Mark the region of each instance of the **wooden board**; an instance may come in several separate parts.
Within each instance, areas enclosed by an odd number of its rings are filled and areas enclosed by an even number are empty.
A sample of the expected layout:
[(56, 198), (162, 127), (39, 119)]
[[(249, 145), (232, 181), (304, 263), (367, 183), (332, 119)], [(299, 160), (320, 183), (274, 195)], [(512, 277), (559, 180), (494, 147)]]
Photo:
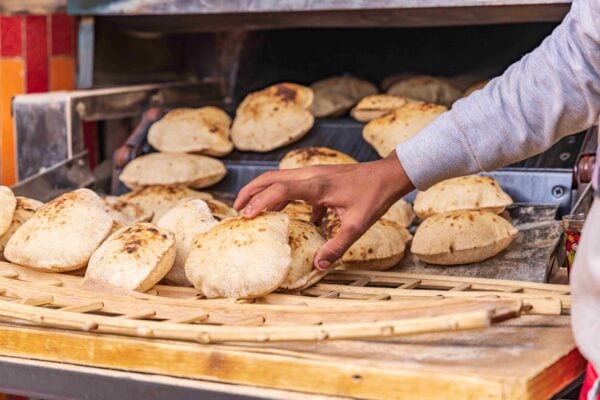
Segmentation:
[(437, 398), (476, 399), (546, 399), (574, 380), (584, 371), (584, 361), (577, 351), (570, 330), (570, 318), (566, 316), (524, 316), (478, 331), (438, 333), (384, 340), (367, 340), (239, 345), (210, 345), (123, 337), (0, 324), (0, 355), (69, 363), (214, 381), (371, 399), (433, 399)]

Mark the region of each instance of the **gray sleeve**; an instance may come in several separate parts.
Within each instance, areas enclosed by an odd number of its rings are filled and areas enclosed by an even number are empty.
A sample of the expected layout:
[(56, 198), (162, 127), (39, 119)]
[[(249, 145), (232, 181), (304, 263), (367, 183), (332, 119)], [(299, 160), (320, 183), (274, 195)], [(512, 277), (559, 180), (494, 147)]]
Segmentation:
[(540, 46), (507, 69), (503, 75), (492, 80), (486, 87), (455, 103), (451, 111), (445, 113), (417, 135), (397, 146), (396, 152), (408, 176), (418, 189), (423, 190), (443, 179), (495, 169), (542, 152), (561, 138), (588, 128), (597, 122), (600, 108), (600, 0), (575, 0), (569, 13), (564, 20)]

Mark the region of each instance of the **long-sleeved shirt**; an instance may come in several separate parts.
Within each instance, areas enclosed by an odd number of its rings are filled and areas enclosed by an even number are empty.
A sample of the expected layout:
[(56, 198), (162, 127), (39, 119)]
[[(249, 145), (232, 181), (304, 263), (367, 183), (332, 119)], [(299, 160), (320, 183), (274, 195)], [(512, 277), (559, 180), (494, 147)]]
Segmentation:
[[(570, 11), (563, 21), (539, 47), (508, 68), (503, 75), (494, 79), (482, 89), (455, 103), (451, 111), (444, 113), (417, 135), (397, 146), (396, 152), (409, 178), (417, 188), (423, 190), (441, 180), (463, 175), (492, 170), (542, 152), (563, 137), (586, 129), (598, 122), (600, 110), (600, 0), (574, 0)], [(574, 333), (580, 349), (596, 367), (600, 367), (600, 260), (596, 259), (583, 266), (575, 264), (572, 280)], [(596, 212), (597, 220), (587, 222), (588, 230), (600, 230), (600, 212)], [(577, 267), (585, 270), (587, 279), (593, 279), (584, 285), (578, 278)], [(591, 260), (592, 257), (580, 256), (581, 259)]]

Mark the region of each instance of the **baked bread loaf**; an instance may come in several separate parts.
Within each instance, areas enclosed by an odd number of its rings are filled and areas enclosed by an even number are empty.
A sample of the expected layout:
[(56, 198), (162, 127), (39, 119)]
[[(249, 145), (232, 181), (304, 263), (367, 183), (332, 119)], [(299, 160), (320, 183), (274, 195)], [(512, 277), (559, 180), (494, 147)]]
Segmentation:
[(508, 247), (519, 231), (503, 218), (493, 213), (485, 211), (453, 211), (434, 215), (420, 224), (413, 239), (411, 250), (419, 259), (430, 264), (447, 265), (453, 265), (468, 264), (483, 261), (496, 255)]
[(220, 160), (205, 156), (180, 153), (152, 153), (138, 157), (125, 166), (119, 178), (127, 187), (133, 189), (145, 186), (156, 185), (182, 184), (189, 187), (198, 189), (211, 186), (223, 179), (227, 172), (226, 167)]
[(8, 241), (4, 250), (4, 256), (10, 261), (17, 264), (47, 271), (62, 272), (75, 270), (85, 266), (93, 253), (109, 234), (113, 226), (113, 220), (103, 209), (103, 202), (95, 193), (87, 189), (78, 190), (64, 194), (38, 208), (34, 215), (19, 227)]
[(446, 107), (430, 103), (414, 102), (408, 102), (402, 106), (393, 110), (381, 117), (371, 120), (364, 128), (362, 134), (364, 139), (371, 144), (381, 157), (385, 157), (391, 153), (397, 145), (417, 134), (424, 128), (432, 122), (441, 114), (447, 110)]
[(150, 127), (147, 140), (156, 149), (161, 152), (182, 153), (197, 153), (217, 157), (229, 154), (233, 149), (233, 145), (229, 138), (230, 132), (231, 118), (221, 108), (210, 106), (198, 108), (179, 108), (168, 112), (165, 116)]
[(17, 205), (17, 201), (11, 189), (6, 186), (0, 186), (0, 235), (3, 235), (9, 228), (12, 222), (13, 216)]
[(414, 75), (398, 81), (393, 84), (387, 91), (388, 94), (398, 96), (407, 97), (416, 100), (443, 105), (449, 108), (454, 102), (462, 97), (462, 91), (449, 80), (445, 78), (425, 75)]
[[(349, 269), (386, 270), (398, 264), (405, 255), (406, 245), (412, 237), (406, 228), (398, 224), (387, 219), (380, 219), (373, 224), (344, 254), (341, 259), (341, 268)], [(328, 237), (334, 236), (340, 228), (340, 221), (338, 217), (329, 212), (324, 221), (324, 228)]]
[(4, 249), (8, 241), (20, 226), (32, 217), (37, 209), (43, 205), (43, 203), (33, 199), (17, 196), (16, 199), (16, 205), (11, 224), (7, 231), (2, 235), (0, 235), (0, 260), (6, 259), (3, 257)]
[(289, 242), (289, 230), (290, 220), (286, 213), (272, 212), (262, 214), (252, 219), (237, 217), (224, 220), (207, 232), (198, 234), (193, 240), (191, 250), (185, 264), (185, 272), (189, 281), (208, 298), (253, 298), (265, 295), (275, 290), (284, 282), (290, 270), (291, 256), (291, 248)]
[(167, 230), (162, 229), (151, 223), (139, 223), (120, 229), (114, 233), (94, 252), (89, 261), (85, 276), (87, 282), (93, 281), (129, 290), (143, 292), (151, 288), (163, 278), (171, 268), (175, 260), (176, 253), (174, 235)]
[(496, 180), (486, 176), (471, 175), (451, 179), (440, 182), (434, 185), (427, 190), (417, 194), (414, 204), (414, 211), (421, 219), (425, 219), (435, 214), (451, 211), (462, 210), (484, 210), (499, 214), (503, 212), (507, 206), (511, 205), (513, 202), (510, 196), (504, 192)]
[(116, 221), (124, 225), (131, 225), (140, 222), (149, 222), (153, 216), (153, 212), (146, 212), (142, 207), (135, 203), (122, 200), (117, 196), (106, 196), (102, 198), (104, 205), (104, 210)]
[(280, 83), (250, 94), (246, 96), (237, 109), (231, 130), (231, 138), (235, 147), (239, 150), (246, 151), (266, 152), (286, 145), (296, 141), (305, 135), (313, 126), (314, 118), (309, 109), (313, 101), (314, 94), (310, 88), (292, 83)]
[(298, 220), (290, 219), (289, 224), (289, 242), (291, 249), (291, 256), (290, 269), (284, 281), (280, 286), (282, 289), (295, 290), (300, 290), (310, 286), (319, 281), (328, 272), (315, 269), (313, 264), (314, 258), (318, 250), (326, 242), (317, 227), (308, 222)]
[(310, 87), (314, 93), (314, 100), (310, 110), (315, 117), (331, 117), (343, 115), (357, 102), (365, 96), (376, 94), (378, 91), (376, 86), (366, 80), (354, 77), (331, 77), (313, 83)]
[(401, 226), (405, 227), (409, 227), (413, 221), (415, 217), (415, 213), (413, 211), (412, 206), (403, 199), (400, 199), (390, 207), (386, 213), (380, 218), (386, 219), (396, 223)]
[(289, 151), (282, 159), (279, 164), (279, 169), (288, 169), (299, 168), (317, 165), (328, 165), (351, 164), (358, 163), (355, 159), (342, 152), (324, 147), (307, 147)]
[(355, 107), (351, 111), (351, 116), (359, 122), (368, 122), (376, 118), (380, 117), (397, 108), (401, 107), (408, 102), (413, 102), (414, 100), (403, 97), (386, 94), (378, 94), (365, 97), (357, 103)]
[(463, 97), (467, 97), (468, 96), (475, 91), (481, 89), (487, 85), (488, 82), (489, 84), (490, 79), (486, 79), (486, 80), (481, 81), (474, 84), (470, 86), (464, 91), (463, 96)]

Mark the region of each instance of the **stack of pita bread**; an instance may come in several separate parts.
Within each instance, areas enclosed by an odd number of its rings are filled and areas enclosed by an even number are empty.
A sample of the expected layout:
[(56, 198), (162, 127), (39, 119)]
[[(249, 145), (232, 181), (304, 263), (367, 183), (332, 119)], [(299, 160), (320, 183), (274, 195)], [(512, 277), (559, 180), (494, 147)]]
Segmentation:
[(493, 178), (482, 176), (466, 176), (440, 182), (424, 192), (419, 193), (415, 199), (414, 210), (419, 217), (425, 220), (418, 228), (413, 239), (411, 250), (417, 257), (428, 263), (444, 265), (455, 265), (479, 262), (494, 256), (506, 248), (519, 233), (507, 220), (497, 215), (503, 212), (512, 203), (512, 199), (507, 195)]
[(368, 81), (354, 77), (332, 77), (313, 83), (310, 87), (314, 93), (314, 101), (311, 107), (311, 111), (315, 117), (331, 117), (343, 115), (348, 111), (360, 100), (365, 97), (378, 93), (377, 87)]
[(381, 157), (385, 157), (391, 153), (397, 145), (416, 135), (423, 129), (437, 118), (437, 117), (448, 109), (444, 106), (416, 101), (408, 101), (398, 107), (380, 117), (373, 119), (364, 126), (363, 133), (363, 137), (368, 143), (372, 145), (377, 152)]
[(245, 151), (266, 152), (294, 142), (303, 137), (313, 126), (314, 118), (310, 110), (314, 95), (310, 88), (292, 83), (280, 83), (253, 93), (248, 94), (240, 104), (236, 112), (231, 131), (231, 136), (234, 146), (239, 150)]
[(4, 250), (9, 240), (16, 231), (22, 225), (33, 216), (35, 211), (44, 204), (34, 199), (18, 196), (15, 197), (12, 191), (7, 186), (0, 186), (0, 260), (4, 260)]
[(132, 189), (153, 185), (183, 184), (192, 188), (203, 188), (211, 186), (223, 179), (227, 172), (224, 164), (220, 161), (209, 156), (223, 156), (228, 154), (233, 150), (233, 145), (229, 138), (231, 121), (230, 117), (222, 110), (216, 107), (208, 106), (195, 109), (189, 108), (176, 109), (169, 112), (161, 119), (151, 126), (148, 135), (148, 142), (160, 152), (140, 156), (126, 165), (119, 179), (128, 187)]

